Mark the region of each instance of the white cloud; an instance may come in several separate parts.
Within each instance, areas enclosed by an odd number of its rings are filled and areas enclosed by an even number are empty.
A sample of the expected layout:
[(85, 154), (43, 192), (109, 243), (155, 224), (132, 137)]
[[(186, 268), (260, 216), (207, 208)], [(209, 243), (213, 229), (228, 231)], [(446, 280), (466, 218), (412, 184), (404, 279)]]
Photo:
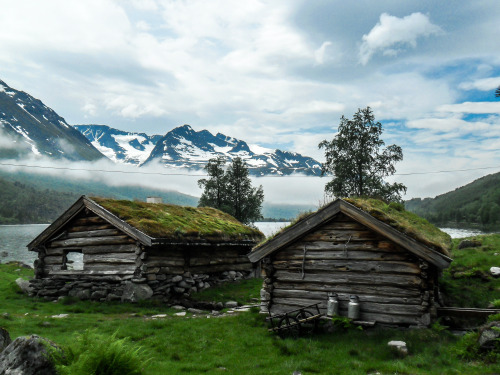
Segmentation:
[(459, 85), (459, 89), (460, 88), (464, 90), (474, 90), (474, 89), (482, 91), (487, 91), (494, 90), (500, 86), (500, 77), (489, 77), (491, 78), (486, 78), (480, 79), (473, 81), (465, 82)]
[(437, 108), (437, 111), (442, 112), (460, 113), (483, 114), (500, 114), (500, 102), (462, 102), (464, 103), (442, 105)]
[(359, 54), (361, 64), (366, 65), (373, 55), (378, 52), (382, 52), (385, 55), (396, 56), (405, 46), (416, 47), (418, 38), (428, 36), (442, 32), (440, 27), (431, 23), (428, 16), (418, 12), (402, 18), (395, 17), (385, 13), (381, 14), (379, 23), (376, 24), (368, 34), (363, 35)]
[(317, 49), (314, 53), (315, 58), (316, 62), (318, 65), (322, 65), (325, 61), (326, 51), (328, 47), (332, 46), (332, 43), (329, 41), (325, 41), (321, 46), (321, 47)]

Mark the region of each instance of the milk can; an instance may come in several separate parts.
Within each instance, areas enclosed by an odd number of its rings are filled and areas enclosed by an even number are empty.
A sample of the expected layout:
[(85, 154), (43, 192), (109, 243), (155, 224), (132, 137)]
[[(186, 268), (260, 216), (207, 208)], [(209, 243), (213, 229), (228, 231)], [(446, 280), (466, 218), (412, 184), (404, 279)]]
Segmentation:
[(337, 295), (336, 293), (328, 293), (327, 310), (327, 317), (332, 317), (338, 315), (339, 308), (339, 304), (338, 300)]
[(351, 295), (349, 300), (348, 307), (348, 318), (355, 320), (359, 319), (360, 316), (360, 312), (359, 299), (356, 295)]

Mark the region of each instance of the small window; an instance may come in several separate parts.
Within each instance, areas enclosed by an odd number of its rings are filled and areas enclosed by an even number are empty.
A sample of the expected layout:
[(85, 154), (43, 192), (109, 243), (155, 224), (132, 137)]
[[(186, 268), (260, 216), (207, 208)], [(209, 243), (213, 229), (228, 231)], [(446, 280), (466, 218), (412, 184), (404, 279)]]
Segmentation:
[(71, 270), (80, 271), (84, 269), (83, 254), (81, 250), (68, 250), (64, 252), (63, 258), (63, 262), (61, 268), (63, 270)]

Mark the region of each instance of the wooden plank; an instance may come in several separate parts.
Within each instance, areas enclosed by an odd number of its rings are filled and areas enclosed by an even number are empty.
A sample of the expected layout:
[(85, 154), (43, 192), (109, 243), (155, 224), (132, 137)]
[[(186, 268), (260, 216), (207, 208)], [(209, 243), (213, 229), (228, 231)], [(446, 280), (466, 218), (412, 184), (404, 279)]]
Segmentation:
[(421, 298), (422, 293), (418, 287), (414, 287), (375, 285), (358, 285), (350, 283), (342, 283), (338, 284), (326, 282), (317, 283), (311, 282), (289, 282), (276, 280), (272, 285), (277, 289), (296, 290), (311, 292), (317, 291), (322, 292), (330, 292), (350, 294), (370, 294), (380, 296), (393, 296), (396, 298)]
[(71, 223), (73, 227), (74, 226), (82, 226), (93, 225), (97, 225), (108, 224), (105, 220), (98, 216), (88, 216), (80, 218), (79, 218), (75, 220)]
[(61, 237), (61, 239), (78, 238), (100, 237), (123, 235), (123, 233), (118, 230), (114, 229), (101, 229), (99, 230), (89, 230), (77, 232), (71, 232), (66, 235), (67, 236)]
[(228, 264), (208, 266), (196, 266), (187, 268), (190, 272), (195, 273), (208, 273), (228, 271), (250, 271), (253, 269), (253, 265), (249, 262), (245, 264)]
[(91, 263), (84, 265), (84, 271), (93, 272), (105, 272), (112, 271), (122, 273), (134, 273), (135, 269), (135, 264), (121, 264), (116, 263), (112, 264), (104, 263)]
[(128, 244), (114, 245), (110, 245), (94, 246), (88, 246), (82, 247), (82, 252), (85, 254), (97, 254), (113, 252), (116, 253), (134, 253), (140, 248), (135, 244)]
[(304, 261), (299, 260), (283, 261), (274, 261), (272, 264), (276, 270), (300, 271), (304, 268), (305, 272), (312, 271), (334, 271), (357, 272), (392, 273), (393, 274), (408, 274), (419, 275), (421, 271), (418, 265), (406, 262), (387, 261), (383, 262), (379, 261), (331, 260), (309, 260), (306, 254), (306, 260)]
[(143, 262), (149, 267), (162, 267), (177, 266), (181, 266), (181, 267), (185, 265), (185, 260), (182, 258), (164, 258), (158, 259), (158, 257), (149, 257)]
[(46, 254), (50, 256), (51, 255), (63, 255), (64, 253), (64, 248), (46, 248)]
[(243, 264), (241, 263), (249, 264), (248, 256), (241, 256), (239, 257), (229, 258), (223, 257), (225, 258), (215, 258), (211, 257), (205, 258), (193, 257), (189, 259), (189, 266), (204, 266), (208, 265), (227, 264)]
[(360, 273), (331, 272), (327, 273), (318, 273), (306, 272), (303, 279), (301, 272), (290, 272), (279, 270), (277, 270), (274, 275), (277, 280), (284, 281), (307, 282), (319, 282), (337, 284), (350, 284), (385, 285), (406, 286), (404, 287), (412, 286), (414, 287), (422, 285), (422, 280), (418, 277), (411, 275), (374, 274)]
[(133, 239), (125, 235), (120, 236), (99, 237), (85, 238), (73, 238), (65, 240), (58, 240), (50, 242), (48, 247), (75, 247), (109, 245), (116, 245), (130, 243), (136, 243)]

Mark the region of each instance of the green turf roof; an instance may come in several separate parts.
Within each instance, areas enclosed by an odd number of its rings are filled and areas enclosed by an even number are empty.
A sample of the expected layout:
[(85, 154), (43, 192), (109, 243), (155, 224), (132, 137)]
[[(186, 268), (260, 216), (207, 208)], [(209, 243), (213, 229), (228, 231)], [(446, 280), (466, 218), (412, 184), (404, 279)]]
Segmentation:
[(263, 234), (257, 229), (242, 224), (232, 216), (216, 209), (208, 207), (199, 208), (166, 204), (155, 204), (136, 201), (107, 199), (108, 198), (90, 198), (95, 202), (130, 225), (151, 237), (160, 239), (193, 241), (200, 240), (212, 242), (249, 241), (257, 242), (263, 238)]
[(387, 204), (379, 200), (367, 198), (344, 198), (345, 201), (368, 213), (377, 219), (387, 224), (410, 237), (439, 252), (450, 257), (451, 240), (450, 236), (423, 218), (415, 214), (405, 210), (403, 205), (393, 203)]

